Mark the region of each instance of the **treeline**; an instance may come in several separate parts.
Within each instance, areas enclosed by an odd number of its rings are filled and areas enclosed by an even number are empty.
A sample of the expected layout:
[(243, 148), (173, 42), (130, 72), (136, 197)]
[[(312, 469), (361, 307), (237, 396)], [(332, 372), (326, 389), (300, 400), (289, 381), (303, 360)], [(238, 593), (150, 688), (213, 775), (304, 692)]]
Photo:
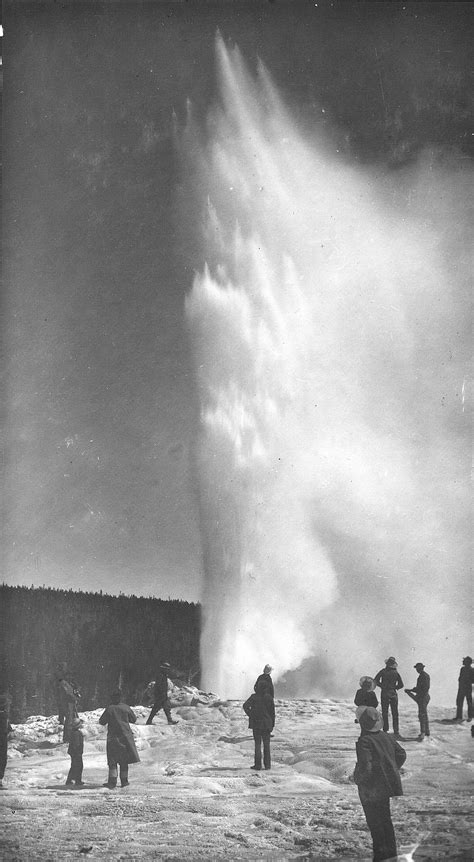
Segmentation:
[(183, 680), (199, 686), (200, 605), (182, 601), (96, 593), (85, 593), (47, 588), (19, 587), (0, 585), (0, 617), (1, 645), (0, 666), (2, 687), (7, 688), (11, 698), (11, 721), (18, 724), (31, 714), (51, 715), (56, 711), (55, 670), (59, 661), (67, 663), (70, 676), (77, 684), (81, 692), (80, 710), (89, 710), (105, 705), (112, 689), (120, 685), (130, 705), (138, 702), (148, 682), (154, 678), (157, 663), (167, 660)]

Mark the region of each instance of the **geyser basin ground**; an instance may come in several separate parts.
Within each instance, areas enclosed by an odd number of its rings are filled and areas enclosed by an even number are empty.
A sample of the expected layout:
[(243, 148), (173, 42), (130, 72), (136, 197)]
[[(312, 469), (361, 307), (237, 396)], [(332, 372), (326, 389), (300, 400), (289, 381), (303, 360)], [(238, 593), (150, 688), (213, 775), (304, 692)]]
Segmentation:
[[(58, 744), (56, 717), (32, 719), (25, 725), (16, 727), (11, 746), (17, 745), (23, 752), (11, 749), (1, 801), (3, 828), (1, 858), (13, 862), (78, 858), (83, 853), (93, 859), (244, 860), (270, 859), (361, 860), (370, 859), (370, 840), (354, 784), (349, 779), (355, 760), (354, 745), (358, 732), (350, 702), (329, 700), (317, 701), (277, 701), (277, 723), (272, 743), (273, 764), (271, 773), (255, 774), (251, 770), (253, 742), (240, 701), (176, 709), (180, 724), (169, 728), (158, 715), (152, 727), (144, 724), (149, 711), (143, 707), (134, 707), (139, 718), (135, 731), (141, 762), (130, 769), (131, 786), (110, 793), (101, 786), (106, 776), (105, 731), (96, 723), (100, 710), (85, 714), (85, 788), (71, 791), (63, 785), (69, 764), (65, 745)], [(414, 705), (403, 703), (401, 720), (407, 754), (404, 779), (405, 796), (393, 803), (394, 822), (401, 849), (422, 841), (413, 858), (421, 860), (471, 860), (470, 801), (474, 785), (473, 757), (474, 747), (469, 724), (446, 724), (454, 710), (433, 707), (430, 712), (433, 736), (429, 743), (417, 744), (418, 724)]]

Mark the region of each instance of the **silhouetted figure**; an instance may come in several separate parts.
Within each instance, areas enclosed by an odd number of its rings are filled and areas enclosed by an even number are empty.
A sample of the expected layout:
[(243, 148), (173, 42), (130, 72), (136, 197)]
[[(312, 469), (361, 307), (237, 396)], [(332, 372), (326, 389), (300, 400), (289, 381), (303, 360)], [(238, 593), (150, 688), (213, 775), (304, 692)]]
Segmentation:
[(71, 766), (65, 783), (68, 785), (85, 786), (82, 781), (83, 763), (83, 755), (84, 739), (82, 729), (83, 723), (80, 718), (74, 718), (72, 722), (68, 749), (68, 753), (71, 759)]
[(472, 667), (473, 660), (469, 655), (463, 658), (458, 680), (458, 691), (456, 701), (456, 720), (463, 720), (463, 708), (465, 699), (467, 704), (468, 720), (472, 720), (473, 716), (472, 705), (472, 687), (474, 680), (474, 670)]
[(274, 697), (274, 687), (271, 675), (273, 668), (268, 664), (266, 664), (263, 670), (263, 673), (258, 676), (256, 681), (254, 685), (254, 691), (256, 691), (259, 683), (265, 683), (271, 696)]
[(80, 696), (76, 684), (68, 679), (66, 663), (59, 663), (56, 669), (56, 688), (59, 723), (64, 726), (63, 733), (63, 742), (69, 742), (73, 719), (78, 718), (77, 703)]
[(381, 688), (381, 706), (383, 721), (383, 730), (388, 733), (389, 727), (389, 718), (388, 718), (389, 706), (392, 716), (393, 730), (396, 737), (399, 738), (398, 690), (402, 689), (404, 685), (397, 669), (398, 666), (395, 658), (391, 655), (385, 662), (386, 667), (378, 672), (374, 678), (375, 684)]
[(3, 789), (3, 779), (5, 774), (8, 750), (8, 735), (13, 729), (9, 721), (10, 699), (7, 692), (1, 692), (0, 695), (0, 789)]
[(263, 763), (266, 770), (271, 769), (270, 736), (275, 724), (275, 710), (273, 697), (267, 684), (264, 680), (257, 683), (255, 691), (242, 706), (249, 719), (249, 727), (253, 732), (255, 748), (254, 764), (251, 768), (257, 770), (262, 770), (262, 743), (263, 745)]
[(417, 662), (414, 667), (419, 673), (416, 685), (413, 689), (409, 689), (405, 688), (405, 692), (418, 704), (418, 714), (420, 725), (420, 733), (418, 737), (418, 741), (423, 741), (425, 737), (430, 735), (429, 723), (427, 709), (430, 698), (429, 692), (430, 686), (430, 677), (424, 669), (425, 667), (423, 663)]
[(111, 703), (103, 713), (99, 720), (100, 724), (108, 727), (107, 738), (107, 760), (109, 772), (107, 782), (103, 785), (111, 789), (115, 788), (117, 784), (117, 766), (120, 770), (121, 787), (128, 786), (128, 765), (140, 761), (130, 724), (136, 722), (136, 716), (129, 706), (123, 702), (121, 693), (118, 689), (112, 696)]
[(169, 725), (177, 724), (178, 722), (172, 719), (171, 712), (171, 704), (168, 695), (168, 677), (170, 670), (170, 664), (164, 661), (160, 666), (158, 673), (156, 676), (154, 687), (154, 703), (146, 723), (148, 725), (152, 724), (154, 717), (161, 708), (166, 716)]
[(354, 702), (357, 707), (355, 721), (357, 724), (360, 715), (366, 707), (370, 706), (376, 708), (378, 705), (378, 700), (374, 689), (375, 683), (371, 676), (362, 676), (359, 682), (360, 687), (356, 692), (354, 699)]
[(396, 840), (390, 812), (390, 797), (403, 795), (399, 770), (406, 758), (406, 753), (395, 739), (382, 732), (382, 719), (380, 713), (374, 707), (367, 707), (360, 717), (361, 734), (356, 743), (357, 762), (354, 774), (354, 780), (358, 787), (359, 796), (372, 838), (373, 846), (373, 862), (397, 858)]

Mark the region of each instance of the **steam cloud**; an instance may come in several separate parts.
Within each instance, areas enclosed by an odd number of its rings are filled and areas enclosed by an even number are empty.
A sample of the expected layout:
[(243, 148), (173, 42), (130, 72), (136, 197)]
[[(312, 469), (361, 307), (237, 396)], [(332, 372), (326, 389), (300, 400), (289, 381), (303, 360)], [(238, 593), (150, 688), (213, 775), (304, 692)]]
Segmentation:
[(202, 645), (203, 686), (226, 696), (243, 696), (266, 661), (294, 694), (352, 694), (361, 673), (376, 673), (389, 653), (396, 655), (409, 683), (414, 681), (413, 661), (421, 660), (431, 669), (435, 686), (447, 687), (465, 652), (468, 615), (468, 501), (466, 483), (468, 420), (463, 340), (467, 332), (466, 259), (462, 257), (462, 212), (464, 179), (455, 165), (425, 161), (414, 171), (378, 177), (349, 166), (324, 142), (298, 132), (262, 65), (255, 82), (247, 72), (237, 49), (230, 51), (217, 39), (221, 103), (208, 120), (207, 141), (199, 146), (198, 188), (207, 196), (204, 245), (206, 266), (197, 274), (186, 306), (198, 374), (202, 428), (196, 456), (205, 575)]

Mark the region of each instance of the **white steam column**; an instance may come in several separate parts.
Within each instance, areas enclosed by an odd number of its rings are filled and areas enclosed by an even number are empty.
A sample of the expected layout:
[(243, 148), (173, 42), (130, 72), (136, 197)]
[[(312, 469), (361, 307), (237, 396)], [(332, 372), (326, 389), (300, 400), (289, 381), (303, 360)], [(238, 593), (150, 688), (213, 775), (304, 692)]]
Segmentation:
[[(418, 422), (406, 412), (414, 397), (410, 368), (417, 357), (412, 324), (418, 303), (429, 303), (424, 284), (438, 294), (441, 278), (429, 266), (423, 242), (384, 211), (370, 181), (341, 163), (322, 142), (306, 142), (282, 105), (263, 67), (256, 82), (247, 74), (237, 48), (229, 52), (218, 37), (217, 46), (222, 104), (209, 119), (208, 142), (200, 151), (199, 183), (207, 197), (204, 245), (207, 265), (196, 277), (186, 305), (199, 383), (202, 431), (197, 453), (202, 541), (206, 577), (202, 642), (203, 687), (228, 697), (244, 696), (265, 662), (273, 664), (277, 677), (320, 649), (336, 663), (353, 653), (356, 634), (359, 663), (353, 673), (377, 670), (367, 663), (374, 652), (373, 636), (378, 636), (378, 660), (405, 610), (404, 604), (381, 634), (376, 612), (398, 589), (391, 576), (409, 581), (414, 549), (421, 540), (428, 555), (442, 526), (425, 499), (435, 492), (413, 466), (414, 448), (410, 443)], [(421, 504), (426, 512), (422, 535), (415, 535), (413, 520)], [(339, 616), (323, 628), (317, 621), (334, 606)], [(340, 578), (350, 585), (348, 601), (338, 595)], [(416, 632), (418, 623), (405, 614), (404, 624)], [(363, 555), (363, 565), (353, 566), (353, 554)], [(371, 607), (364, 627), (361, 612)]]

